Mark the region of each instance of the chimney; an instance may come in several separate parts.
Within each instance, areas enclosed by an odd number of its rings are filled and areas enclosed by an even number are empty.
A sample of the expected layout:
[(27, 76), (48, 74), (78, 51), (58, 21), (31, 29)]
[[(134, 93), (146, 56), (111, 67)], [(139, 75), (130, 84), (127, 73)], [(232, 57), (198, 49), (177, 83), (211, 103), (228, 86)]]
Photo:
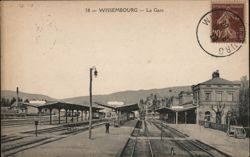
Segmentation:
[(214, 73), (213, 71), (212, 78), (217, 78), (218, 77), (219, 78), (220, 77), (219, 70), (216, 70)]

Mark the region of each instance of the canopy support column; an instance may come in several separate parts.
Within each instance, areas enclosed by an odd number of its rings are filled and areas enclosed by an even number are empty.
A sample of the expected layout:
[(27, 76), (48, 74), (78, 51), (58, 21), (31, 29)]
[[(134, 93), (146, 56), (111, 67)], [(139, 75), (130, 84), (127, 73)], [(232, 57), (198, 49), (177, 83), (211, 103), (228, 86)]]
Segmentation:
[(72, 112), (72, 116), (71, 114), (72, 118), (72, 123), (74, 121), (73, 116), (74, 112), (73, 108), (71, 112)]
[(50, 113), (50, 124), (52, 124), (52, 109), (51, 108), (49, 109)]
[(178, 124), (178, 112), (176, 110), (176, 124)]
[(69, 110), (65, 109), (65, 111), (66, 123), (67, 123), (68, 116), (68, 112), (67, 111)]
[(81, 110), (81, 121), (83, 121), (83, 110)]
[(79, 110), (77, 110), (77, 123), (79, 119)]
[(60, 124), (60, 113), (61, 109), (58, 109), (58, 124)]

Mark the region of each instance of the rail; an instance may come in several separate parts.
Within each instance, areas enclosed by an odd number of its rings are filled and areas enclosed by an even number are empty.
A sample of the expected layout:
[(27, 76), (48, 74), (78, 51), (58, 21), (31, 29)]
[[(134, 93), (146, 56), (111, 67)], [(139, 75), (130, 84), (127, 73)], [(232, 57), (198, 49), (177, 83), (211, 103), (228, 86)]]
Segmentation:
[(150, 151), (151, 157), (155, 157), (154, 156), (151, 143), (149, 138), (147, 137), (149, 137), (149, 133), (147, 125), (145, 119), (144, 122), (146, 133), (147, 140), (149, 144)]
[(136, 145), (137, 141), (137, 135), (134, 143), (132, 149), (131, 157), (135, 156), (134, 155)]
[(187, 152), (188, 152), (189, 155), (193, 157), (196, 157), (196, 155), (192, 152), (183, 144), (179, 141), (178, 140), (174, 140), (174, 142), (182, 148)]

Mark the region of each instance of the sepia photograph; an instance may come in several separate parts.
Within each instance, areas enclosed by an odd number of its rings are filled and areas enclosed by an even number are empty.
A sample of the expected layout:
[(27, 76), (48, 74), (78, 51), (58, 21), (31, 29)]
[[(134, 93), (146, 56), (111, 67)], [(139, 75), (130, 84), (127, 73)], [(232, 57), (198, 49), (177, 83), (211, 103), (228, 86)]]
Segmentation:
[(249, 90), (249, 0), (159, 0), (155, 1), (147, 0), (92, 0), (20, 1), (4, 0), (0, 2), (1, 54), (1, 157), (172, 157), (250, 157)]

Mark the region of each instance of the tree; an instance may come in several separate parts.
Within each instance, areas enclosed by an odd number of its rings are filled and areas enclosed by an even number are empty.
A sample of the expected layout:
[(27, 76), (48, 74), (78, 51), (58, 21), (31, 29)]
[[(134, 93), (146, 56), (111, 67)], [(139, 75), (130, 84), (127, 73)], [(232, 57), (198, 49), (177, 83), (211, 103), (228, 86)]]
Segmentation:
[(245, 76), (241, 77), (241, 84), (239, 96), (239, 119), (238, 119), (240, 124), (244, 126), (249, 126), (249, 83), (247, 77), (248, 76)]
[(16, 102), (16, 98), (14, 96), (11, 100), (10, 105), (14, 104)]
[(2, 98), (1, 101), (1, 106), (6, 106), (6, 102), (5, 98)]
[(18, 98), (18, 102), (23, 102), (23, 99), (22, 98)]
[(216, 122), (217, 124), (221, 124), (221, 120), (224, 113), (225, 104), (223, 105), (220, 104), (220, 101), (218, 106), (217, 104), (217, 108), (215, 110), (212, 104), (211, 108), (216, 114)]
[(6, 106), (10, 106), (11, 105), (9, 99), (6, 99), (6, 103), (5, 101), (6, 105)]

